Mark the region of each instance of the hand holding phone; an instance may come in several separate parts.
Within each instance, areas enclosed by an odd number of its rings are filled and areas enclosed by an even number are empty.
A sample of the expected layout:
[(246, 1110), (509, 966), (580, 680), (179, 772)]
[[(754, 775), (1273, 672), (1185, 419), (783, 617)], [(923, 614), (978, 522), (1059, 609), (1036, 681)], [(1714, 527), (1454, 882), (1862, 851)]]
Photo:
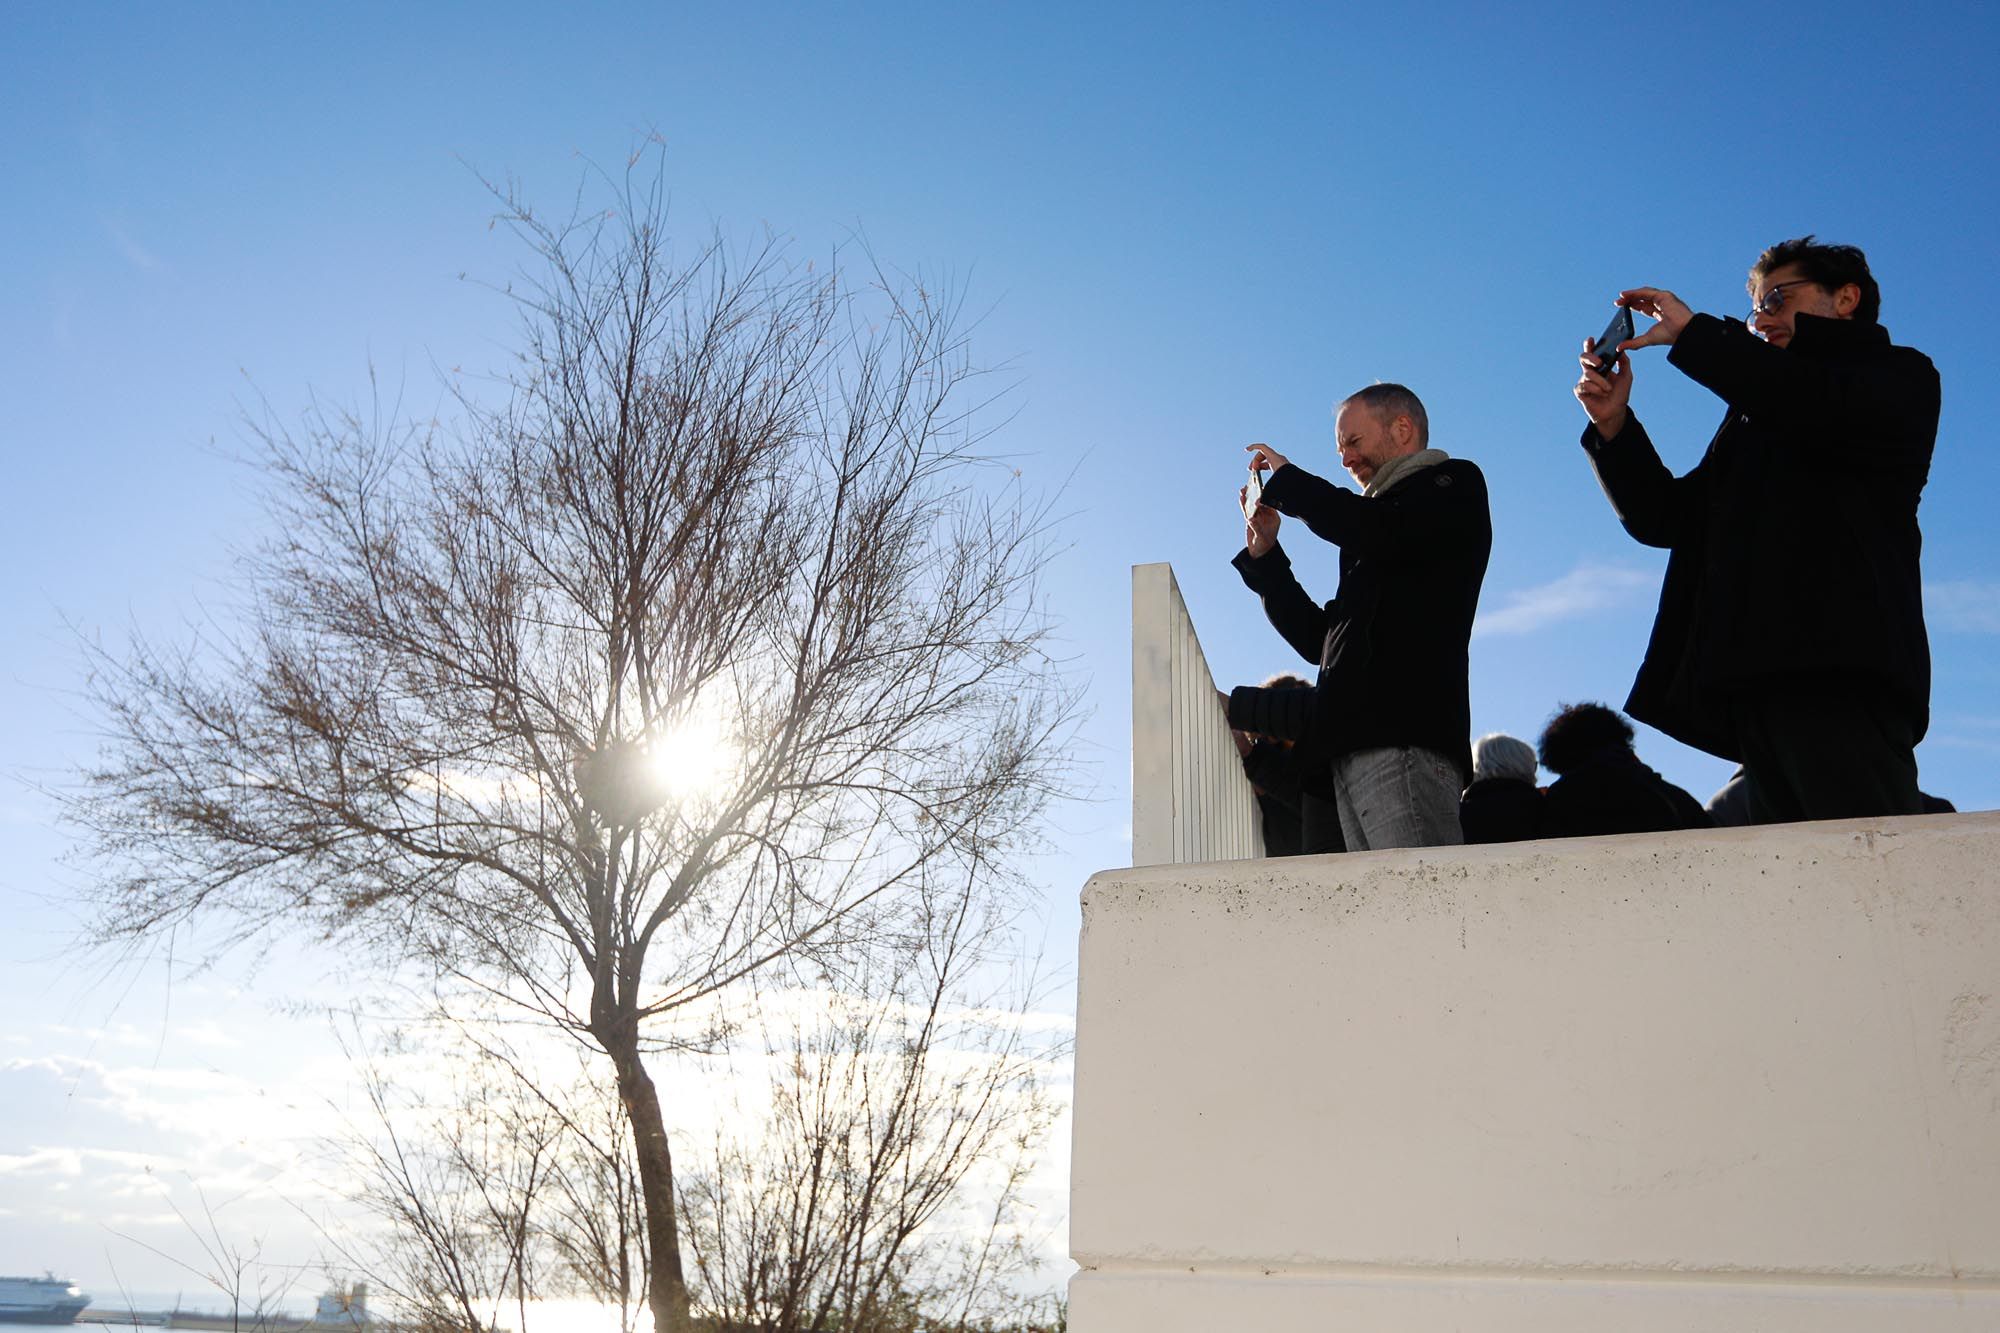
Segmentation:
[(1242, 506), (1246, 519), (1254, 519), (1255, 513), (1260, 504), (1264, 481), (1262, 472), (1253, 468), (1249, 474), (1249, 479), (1242, 494)]
[(1592, 344), (1591, 352), (1597, 359), (1600, 373), (1608, 373), (1617, 365), (1619, 344), (1635, 337), (1635, 328), (1631, 312), (1628, 308), (1621, 306), (1598, 339)]

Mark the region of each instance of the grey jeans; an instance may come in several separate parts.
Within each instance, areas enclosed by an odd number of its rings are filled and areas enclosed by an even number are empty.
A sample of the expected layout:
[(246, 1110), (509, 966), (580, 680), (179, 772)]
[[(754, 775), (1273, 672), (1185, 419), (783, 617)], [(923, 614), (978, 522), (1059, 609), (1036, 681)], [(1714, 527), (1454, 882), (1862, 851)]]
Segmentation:
[(1338, 756), (1332, 763), (1337, 805), (1344, 839), (1349, 851), (1460, 844), (1464, 841), (1458, 814), (1462, 783), (1458, 766), (1440, 752), (1414, 747), (1366, 749)]

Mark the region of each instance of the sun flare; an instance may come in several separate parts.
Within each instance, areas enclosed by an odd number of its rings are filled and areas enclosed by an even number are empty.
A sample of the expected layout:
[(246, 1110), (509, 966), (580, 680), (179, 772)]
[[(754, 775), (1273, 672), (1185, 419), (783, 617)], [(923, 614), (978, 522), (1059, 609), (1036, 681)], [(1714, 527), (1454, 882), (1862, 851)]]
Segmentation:
[(741, 759), (737, 747), (727, 734), (719, 718), (698, 711), (655, 735), (647, 748), (648, 764), (652, 775), (675, 801), (699, 801), (721, 792), (735, 776)]

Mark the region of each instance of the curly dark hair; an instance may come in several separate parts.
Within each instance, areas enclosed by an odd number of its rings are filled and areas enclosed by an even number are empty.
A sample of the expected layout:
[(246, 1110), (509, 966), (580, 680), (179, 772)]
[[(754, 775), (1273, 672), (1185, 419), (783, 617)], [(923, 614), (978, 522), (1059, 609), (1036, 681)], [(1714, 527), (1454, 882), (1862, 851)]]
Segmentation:
[(1542, 766), (1559, 775), (1567, 774), (1606, 750), (1621, 748), (1630, 753), (1635, 734), (1631, 725), (1618, 712), (1597, 701), (1560, 705), (1541, 734), (1538, 747)]
[(1819, 245), (1813, 234), (1782, 241), (1766, 249), (1749, 271), (1748, 289), (1754, 294), (1758, 282), (1776, 270), (1795, 265), (1803, 277), (1830, 292), (1852, 283), (1860, 289), (1860, 298), (1853, 317), (1857, 322), (1874, 323), (1879, 321), (1880, 299), (1879, 286), (1870, 271), (1864, 252), (1853, 245)]

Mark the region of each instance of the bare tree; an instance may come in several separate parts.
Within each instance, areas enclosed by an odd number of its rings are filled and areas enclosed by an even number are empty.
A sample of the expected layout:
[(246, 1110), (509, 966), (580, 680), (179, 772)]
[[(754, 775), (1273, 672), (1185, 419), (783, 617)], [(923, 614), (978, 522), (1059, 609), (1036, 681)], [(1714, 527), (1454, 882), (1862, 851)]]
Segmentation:
[[(201, 1253), (192, 1260), (123, 1232), (113, 1231), (114, 1235), (165, 1260), (206, 1284), (228, 1300), (231, 1333), (260, 1332), (284, 1321), (282, 1306), (301, 1274), (301, 1266), (275, 1264), (264, 1258), (264, 1237), (258, 1234), (244, 1241), (222, 1227), (221, 1215), (232, 1201), (214, 1205), (200, 1184), (188, 1177), (202, 1213), (198, 1220), (186, 1212), (161, 1181), (162, 1198)], [(121, 1295), (129, 1308), (134, 1308), (130, 1294), (122, 1291)]]
[[(968, 895), (933, 937), (875, 957), (865, 996), (792, 988), (728, 997), (743, 1035), (757, 1035), (767, 1080), (747, 1090), (707, 1144), (682, 1157), (678, 1200), (693, 1296), (718, 1332), (956, 1333), (998, 1327), (1046, 1327), (1046, 1301), (1015, 1284), (1035, 1266), (1020, 1189), (1054, 1113), (1041, 1073), (1065, 1046), (1041, 1032), (1023, 1008), (965, 992), (983, 931)], [(511, 1325), (527, 1331), (533, 1299), (577, 1296), (617, 1305), (627, 1332), (647, 1261), (637, 1168), (623, 1106), (588, 1080), (588, 1062), (562, 1070), (472, 1027), (383, 1044), (362, 1057), (368, 1114), (334, 1145), (334, 1166), (386, 1228), (325, 1233), (341, 1261), (373, 1278), (425, 1333), (483, 1333), (512, 1298)], [(401, 1075), (400, 1066), (435, 1067), (448, 1050), (450, 1075)], [(738, 1048), (729, 1064), (740, 1076), (746, 1053)]]
[[(373, 1230), (321, 1225), (324, 1237), (345, 1265), (368, 1274), (402, 1309), (402, 1322), (428, 1333), (477, 1333), (498, 1326), (501, 1305), (511, 1302), (513, 1327), (530, 1328), (530, 1301), (576, 1295), (617, 1306), (623, 1333), (635, 1329), (647, 1272), (643, 1211), (628, 1120), (617, 1098), (591, 1082), (588, 1062), (579, 1060), (569, 1075), (524, 1067), (514, 1052), (471, 1029), (448, 1025), (443, 1034), (414, 1044), (401, 1031), (371, 1050), (344, 1041), (361, 1067), (367, 1114), (329, 1144), (341, 1186), (383, 1225)], [(449, 1052), (450, 1076), (403, 1077), (391, 1062), (428, 1061)]]
[[(1024, 995), (1009, 1005), (966, 989), (996, 918), (967, 889), (928, 935), (876, 952), (864, 996), (798, 988), (730, 995), (742, 1034), (756, 1034), (767, 1076), (680, 1168), (680, 1211), (695, 1297), (716, 1333), (962, 1333), (974, 1329), (1046, 1327), (1047, 1301), (1014, 1285), (1035, 1263), (1019, 1190), (1055, 1112), (1040, 1075), (1065, 1047), (1034, 1024)], [(635, 1154), (620, 1101), (592, 1083), (585, 1061), (566, 1071), (506, 1045), (483, 1027), (452, 1028), (407, 1047), (401, 1034), (362, 1059), (369, 1115), (337, 1143), (336, 1164), (385, 1229), (329, 1238), (347, 1264), (371, 1275), (427, 1333), (482, 1333), (511, 1294), (515, 1327), (530, 1329), (529, 1300), (566, 1295), (616, 1303), (630, 1331), (635, 1278), (647, 1266)], [(428, 1067), (425, 1076), (401, 1077), (388, 1060)], [(451, 1052), (450, 1077), (439, 1078), (431, 1052)]]
[(634, 1333), (636, 1309), (643, 1308), (649, 1265), (642, 1194), (628, 1117), (617, 1100), (595, 1099), (566, 1118), (569, 1133), (559, 1170), (550, 1182), (549, 1220), (544, 1226), (557, 1279), (552, 1289), (557, 1294), (575, 1294), (618, 1309), (620, 1333)]
[(91, 680), (110, 740), (70, 807), (101, 863), (100, 937), (131, 942), (211, 918), (230, 942), (299, 929), (363, 945), (530, 1010), (608, 1056), (634, 1136), (656, 1329), (690, 1328), (667, 1125), (647, 1063), (660, 1018), (774, 966), (838, 980), (878, 943), (924, 933), (937, 895), (997, 886), (1062, 775), (1075, 698), (1049, 664), (1039, 597), (1047, 516), (980, 454), (980, 411), (957, 302), (869, 267), (860, 287), (834, 268), (794, 264), (775, 243), (739, 256), (717, 240), (683, 253), (668, 241), (658, 171), (608, 182), (613, 206), (548, 223), (503, 190), (504, 218), (540, 265), (516, 289), (522, 342), (503, 381), (458, 393), (446, 423), (316, 407), (297, 427), (253, 422), (276, 519), (274, 536), (244, 557), (244, 618), (206, 642), (98, 653)]
[(1011, 1283), (1035, 1265), (1019, 1191), (1056, 1111), (1040, 1076), (1060, 1045), (1032, 1040), (1024, 998), (1011, 1007), (968, 1002), (961, 990), (983, 931), (967, 898), (922, 947), (883, 957), (865, 996), (789, 996), (753, 1025), (772, 1039), (768, 1114), (718, 1128), (714, 1150), (701, 1168), (683, 1175), (683, 1213), (698, 1288), (721, 1333), (887, 1333), (981, 1329), (1032, 1304)]

